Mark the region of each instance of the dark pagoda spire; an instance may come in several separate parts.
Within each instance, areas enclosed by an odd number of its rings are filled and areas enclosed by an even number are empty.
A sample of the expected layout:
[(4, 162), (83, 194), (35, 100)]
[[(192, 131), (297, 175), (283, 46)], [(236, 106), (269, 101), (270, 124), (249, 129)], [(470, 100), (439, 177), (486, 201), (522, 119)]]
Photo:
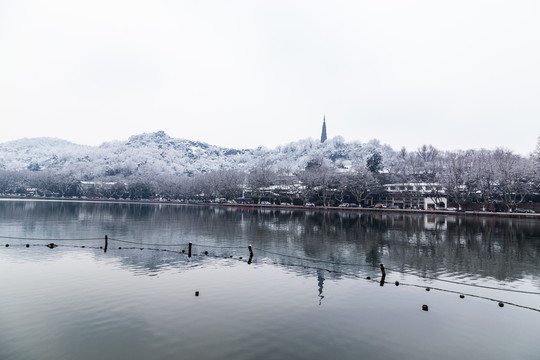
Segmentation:
[(325, 116), (324, 114), (323, 121), (322, 130), (321, 139), (321, 143), (324, 143), (327, 139), (326, 125), (325, 120)]

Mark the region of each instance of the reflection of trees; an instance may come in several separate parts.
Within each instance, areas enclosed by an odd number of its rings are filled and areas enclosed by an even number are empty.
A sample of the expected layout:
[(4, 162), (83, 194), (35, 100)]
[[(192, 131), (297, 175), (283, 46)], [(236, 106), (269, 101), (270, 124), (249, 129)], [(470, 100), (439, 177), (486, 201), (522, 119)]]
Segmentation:
[[(457, 276), (488, 277), (509, 281), (536, 275), (539, 263), (540, 245), (538, 241), (540, 226), (538, 222), (517, 219), (477, 218), (426, 215), (372, 214), (348, 212), (331, 212), (209, 207), (205, 206), (174, 206), (155, 204), (1, 201), (0, 206), (1, 224), (5, 224), (0, 235), (48, 238), (79, 238), (102, 237), (105, 233), (114, 238), (144, 243), (181, 244), (192, 242), (199, 245), (195, 251), (209, 250), (217, 255), (239, 254), (247, 257), (247, 245), (252, 244), (255, 249), (255, 260), (260, 261), (266, 257), (284, 264), (313, 266), (346, 273), (378, 272), (378, 264), (383, 262), (389, 270), (409, 269), (420, 275), (452, 274)], [(125, 263), (145, 263), (150, 269), (160, 262), (151, 252), (126, 253), (118, 256), (126, 256)], [(311, 262), (300, 258), (321, 259), (326, 263)], [(283, 256), (262, 252), (258, 248), (289, 256)], [(214, 247), (245, 247), (235, 250), (214, 248)]]

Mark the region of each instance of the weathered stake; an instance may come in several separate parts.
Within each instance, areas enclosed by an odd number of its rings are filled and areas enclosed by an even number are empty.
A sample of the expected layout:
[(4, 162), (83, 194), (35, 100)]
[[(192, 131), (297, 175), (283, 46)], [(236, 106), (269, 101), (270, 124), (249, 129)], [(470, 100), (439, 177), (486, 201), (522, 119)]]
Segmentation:
[(105, 235), (105, 243), (104, 250), (105, 254), (107, 252), (108, 244), (108, 235)]
[(189, 242), (188, 249), (188, 257), (191, 257), (192, 251), (192, 242)]
[(380, 286), (384, 286), (386, 274), (384, 265), (381, 262), (380, 267), (382, 274), (381, 280), (380, 282)]
[(248, 245), (249, 253), (250, 251), (250, 256), (248, 260), (248, 264), (251, 264), (252, 262), (253, 256), (253, 252), (252, 245)]

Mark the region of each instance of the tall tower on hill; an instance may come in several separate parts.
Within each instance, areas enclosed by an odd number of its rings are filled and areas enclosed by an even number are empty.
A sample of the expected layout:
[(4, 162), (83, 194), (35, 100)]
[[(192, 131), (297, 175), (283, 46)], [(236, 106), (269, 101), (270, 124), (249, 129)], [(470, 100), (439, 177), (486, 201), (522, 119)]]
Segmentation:
[(325, 115), (323, 118), (322, 132), (321, 137), (321, 143), (324, 143), (327, 139), (326, 125), (325, 120)]

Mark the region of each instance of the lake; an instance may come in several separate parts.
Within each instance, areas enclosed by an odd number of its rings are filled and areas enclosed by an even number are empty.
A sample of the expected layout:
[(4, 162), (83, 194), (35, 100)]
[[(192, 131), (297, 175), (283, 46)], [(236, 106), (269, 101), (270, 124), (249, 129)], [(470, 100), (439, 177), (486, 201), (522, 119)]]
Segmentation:
[[(296, 359), (539, 359), (540, 346), (540, 220), (420, 214), (414, 215), (352, 212), (334, 212), (179, 205), (15, 200), (0, 200), (0, 359)], [(382, 282), (380, 263), (385, 265), (386, 276)]]

